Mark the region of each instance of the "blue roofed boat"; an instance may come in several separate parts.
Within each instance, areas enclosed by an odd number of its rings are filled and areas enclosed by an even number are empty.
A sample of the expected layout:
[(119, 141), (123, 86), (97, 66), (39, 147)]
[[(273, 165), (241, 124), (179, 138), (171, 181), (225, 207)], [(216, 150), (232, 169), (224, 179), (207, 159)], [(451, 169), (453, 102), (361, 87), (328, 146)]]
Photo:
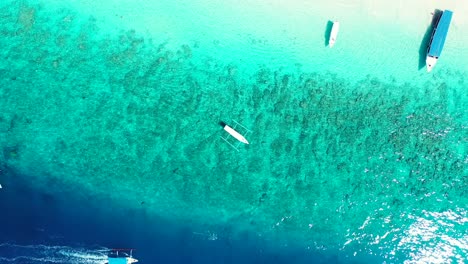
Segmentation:
[(444, 10), (440, 18), (437, 22), (434, 29), (428, 46), (428, 50), (426, 60), (427, 71), (430, 72), (435, 65), (442, 51), (451, 21), (453, 12), (448, 10)]
[(108, 258), (106, 264), (129, 264), (138, 262), (138, 260), (134, 258), (133, 259), (132, 252), (133, 254), (133, 249), (114, 249), (109, 253)]

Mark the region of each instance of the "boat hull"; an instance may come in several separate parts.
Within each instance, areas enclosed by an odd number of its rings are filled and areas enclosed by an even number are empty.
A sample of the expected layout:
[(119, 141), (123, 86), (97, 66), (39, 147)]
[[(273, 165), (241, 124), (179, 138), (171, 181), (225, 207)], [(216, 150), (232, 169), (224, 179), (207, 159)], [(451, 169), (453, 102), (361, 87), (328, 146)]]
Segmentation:
[(433, 71), (431, 70), (435, 67), (437, 60), (437, 58), (431, 56), (427, 56), (426, 58), (426, 62), (427, 72)]
[(224, 128), (224, 130), (239, 141), (245, 144), (249, 144), (250, 143), (246, 140), (244, 136), (243, 136), (235, 130), (227, 125), (225, 125)]
[(438, 20), (436, 24), (428, 46), (428, 50), (426, 59), (426, 63), (427, 71), (430, 72), (434, 67), (442, 52), (452, 18), (453, 12), (449, 10), (444, 10), (441, 16)]
[(330, 34), (329, 43), (329, 47), (331, 48), (335, 45), (337, 37), (339, 31), (340, 25), (338, 21), (335, 21), (333, 24), (332, 29)]

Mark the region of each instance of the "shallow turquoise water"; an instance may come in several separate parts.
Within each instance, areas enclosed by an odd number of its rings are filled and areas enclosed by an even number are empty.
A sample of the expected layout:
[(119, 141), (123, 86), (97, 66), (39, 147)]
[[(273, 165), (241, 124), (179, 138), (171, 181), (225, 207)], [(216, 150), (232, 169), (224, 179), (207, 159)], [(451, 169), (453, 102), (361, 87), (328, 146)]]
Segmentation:
[[(226, 16), (229, 6), (212, 7), (212, 14), (202, 12), (211, 1), (202, 2), (193, 13), (194, 4), (159, 3), (145, 12), (161, 12), (160, 23), (129, 29), (129, 24), (115, 22), (132, 13), (127, 5), (121, 5), (122, 14), (107, 11), (110, 18), (89, 15), (86, 9), (45, 2), (10, 2), (1, 6), (1, 37), (0, 92), (0, 144), (3, 149), (2, 168), (21, 172), (37, 188), (53, 192), (70, 192), (83, 199), (109, 200), (155, 215), (183, 222), (190, 219), (209, 240), (215, 228), (217, 237), (243, 240), (245, 230), (276, 248), (330, 253), (341, 252), (349, 257), (375, 255), (391, 261), (426, 261), (459, 260), (467, 257), (467, 136), (468, 106), (466, 73), (450, 44), (460, 41), (450, 34), (446, 49), (434, 72), (430, 74), (418, 68), (420, 43), (426, 27), (416, 36), (385, 23), (380, 24), (388, 33), (384, 39), (369, 29), (364, 40), (343, 29), (335, 49), (324, 46), (327, 21), (306, 20), (305, 15), (296, 17), (298, 24), (310, 23), (313, 30), (303, 32), (305, 27), (292, 28), (274, 13), (260, 17), (238, 11)], [(253, 131), (247, 139), (252, 143), (236, 152), (219, 138), (224, 135), (218, 121), (232, 122), (238, 120)], [(408, 36), (393, 49), (372, 48), (401, 36)], [(221, 225), (234, 225), (233, 230), (223, 233)], [(349, 21), (363, 28), (379, 26)], [(281, 30), (260, 30), (274, 24)], [(312, 36), (306, 45), (301, 33)], [(408, 51), (408, 56), (399, 55), (398, 50)], [(188, 22), (179, 17), (195, 17)]]

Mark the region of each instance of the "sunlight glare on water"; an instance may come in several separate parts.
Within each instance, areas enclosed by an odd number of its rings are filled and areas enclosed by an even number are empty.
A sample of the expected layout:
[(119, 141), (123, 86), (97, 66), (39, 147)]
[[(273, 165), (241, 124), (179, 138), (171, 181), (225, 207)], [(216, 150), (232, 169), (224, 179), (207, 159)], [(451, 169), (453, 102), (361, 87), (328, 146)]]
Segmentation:
[(468, 235), (465, 228), (465, 232), (456, 232), (454, 229), (455, 224), (459, 225), (463, 225), (468, 222), (466, 215), (466, 210), (460, 208), (458, 213), (450, 210), (442, 213), (423, 211), (424, 216), (420, 217), (409, 214), (409, 218), (414, 220), (414, 223), (404, 232), (404, 236), (398, 245), (401, 250), (412, 251), (408, 254), (411, 258), (404, 263), (446, 263), (450, 260), (454, 260), (458, 263), (464, 263), (463, 251), (468, 250)]

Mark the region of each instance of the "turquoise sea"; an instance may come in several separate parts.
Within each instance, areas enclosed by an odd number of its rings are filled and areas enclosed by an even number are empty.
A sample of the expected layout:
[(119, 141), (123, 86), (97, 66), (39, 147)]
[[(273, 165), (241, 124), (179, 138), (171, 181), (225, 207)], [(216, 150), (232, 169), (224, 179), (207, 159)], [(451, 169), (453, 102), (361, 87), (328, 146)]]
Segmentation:
[[(132, 0), (111, 1), (5, 0), (0, 2), (0, 212), (0, 263), (104, 263), (106, 248), (133, 248), (141, 263), (465, 263), (468, 258), (468, 94), (468, 23), (464, 17), (468, 5), (433, 1), (378, 3), (374, 1), (338, 1), (330, 3), (248, 0), (244, 1)], [(449, 8), (455, 13), (442, 55), (433, 71), (427, 74), (424, 63), (426, 46), (432, 29), (432, 13)], [(235, 120), (251, 130), (246, 136), (250, 143), (235, 150), (220, 138), (228, 135), (218, 123), (223, 122), (234, 126)], [(326, 46), (333, 20), (340, 20), (341, 27), (335, 47)]]

